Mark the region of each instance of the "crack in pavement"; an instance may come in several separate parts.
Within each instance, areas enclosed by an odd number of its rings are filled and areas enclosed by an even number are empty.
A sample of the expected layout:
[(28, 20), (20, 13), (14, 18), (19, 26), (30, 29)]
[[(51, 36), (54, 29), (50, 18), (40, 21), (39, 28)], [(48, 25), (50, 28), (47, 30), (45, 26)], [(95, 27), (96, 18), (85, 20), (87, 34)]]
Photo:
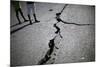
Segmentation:
[[(54, 23), (53, 28), (54, 26), (57, 30), (55, 32), (56, 36), (52, 39), (50, 40), (49, 41), (48, 46), (49, 44), (49, 49), (45, 55), (39, 62), (38, 64), (41, 65), (48, 63), (46, 62), (49, 61), (52, 56), (51, 56), (54, 50), (54, 46), (57, 50), (58, 49), (60, 48), (56, 47), (55, 40), (57, 39), (54, 39), (58, 36), (57, 35), (59, 35), (61, 39), (62, 38), (64, 37), (61, 35), (60, 27), (57, 26), (57, 24), (61, 22), (65, 24), (70, 24), (74, 25), (81, 26), (93, 25), (95, 24), (83, 24), (73, 23), (67, 22), (61, 19), (60, 17), (62, 13), (68, 4), (65, 4), (62, 10), (60, 11), (62, 12), (56, 13), (56, 17), (55, 18), (57, 21), (57, 23)], [(55, 54), (54, 52), (55, 56), (57, 55)], [(52, 59), (55, 60), (55, 58)], [(51, 63), (52, 64), (55, 62)]]
[(60, 13), (61, 14), (64, 10), (66, 7), (67, 6), (69, 5), (67, 4), (66, 3)]
[(57, 13), (56, 16), (57, 21), (60, 22), (64, 23), (65, 24), (70, 24), (79, 26), (83, 26), (92, 25), (96, 25), (94, 24), (83, 24), (73, 23), (67, 22), (65, 21), (60, 18), (61, 13)]
[[(57, 35), (54, 37), (54, 38), (49, 41), (48, 46), (49, 44), (49, 49), (45, 55), (44, 58), (43, 58), (37, 63), (40, 65), (46, 64), (47, 61), (51, 58), (51, 54), (52, 54), (54, 50), (54, 46), (56, 49), (60, 49), (59, 48), (55, 46), (55, 39)], [(52, 26), (54, 27), (58, 30), (54, 33), (57, 34), (62, 38), (63, 38), (61, 34), (60, 29), (57, 25), (58, 22), (59, 24), (59, 21)], [(63, 12), (63, 11), (67, 5), (65, 5), (63, 9), (62, 8), (61, 13)], [(53, 60), (55, 59), (54, 57)]]
[(58, 22), (61, 22), (65, 24), (71, 24), (79, 26), (83, 26), (92, 25), (96, 25), (94, 24), (83, 24), (73, 23), (67, 22), (61, 19), (61, 17), (60, 17), (62, 13), (68, 4), (65, 4), (64, 8), (60, 11), (62, 12), (56, 13), (56, 17), (55, 17)]
[(48, 46), (49, 44), (49, 49), (45, 55), (43, 59), (40, 60), (38, 64), (41, 65), (45, 64), (51, 57), (51, 55), (54, 49), (55, 45), (54, 41), (56, 37), (56, 35), (54, 38), (49, 41)]
[(54, 33), (57, 34), (59, 34), (61, 38), (63, 38), (61, 34), (60, 28), (57, 26), (58, 21), (57, 24), (56, 22), (53, 26), (58, 30)]

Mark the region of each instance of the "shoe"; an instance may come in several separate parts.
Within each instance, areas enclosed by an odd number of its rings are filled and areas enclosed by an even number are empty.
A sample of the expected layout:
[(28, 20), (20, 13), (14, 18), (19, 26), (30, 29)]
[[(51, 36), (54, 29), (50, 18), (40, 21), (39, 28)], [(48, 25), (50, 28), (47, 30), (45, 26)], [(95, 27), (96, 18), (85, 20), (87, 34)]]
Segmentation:
[(24, 22), (30, 21), (28, 20), (24, 20)]
[(30, 21), (30, 25), (34, 24), (32, 22), (32, 21)]
[(30, 23), (31, 26), (33, 23)]
[(35, 20), (35, 23), (39, 23), (41, 21)]
[(21, 24), (21, 22), (17, 23), (20, 24)]

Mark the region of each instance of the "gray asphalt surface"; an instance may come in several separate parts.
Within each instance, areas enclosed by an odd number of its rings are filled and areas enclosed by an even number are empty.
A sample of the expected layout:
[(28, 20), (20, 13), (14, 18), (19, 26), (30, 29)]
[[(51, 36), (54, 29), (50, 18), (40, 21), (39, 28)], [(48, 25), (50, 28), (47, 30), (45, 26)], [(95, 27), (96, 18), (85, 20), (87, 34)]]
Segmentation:
[[(11, 35), (10, 40), (11, 38), (11, 64), (14, 65), (20, 66), (33, 65), (37, 65), (40, 60), (44, 57), (49, 48), (48, 44), (49, 40), (56, 36), (56, 34), (54, 33), (56, 30), (53, 26), (54, 23), (57, 23), (57, 20), (53, 17), (56, 17), (56, 13), (60, 12), (62, 9), (64, 5), (65, 4), (60, 4), (42, 3), (37, 3), (39, 2), (35, 3), (36, 7), (36, 13), (37, 17), (40, 22), (41, 23), (36, 23), (32, 25), (29, 25), (25, 27), (24, 28), (19, 30), (12, 34)], [(53, 54), (52, 52), (51, 58), (50, 60), (46, 62), (46, 64), (59, 63), (65, 63), (82, 62), (87, 62), (94, 61), (95, 59), (95, 25), (84, 26), (80, 26), (72, 24), (65, 24), (61, 22), (57, 24), (57, 27), (58, 25), (61, 31), (61, 35), (64, 37), (62, 39), (58, 38), (60, 37), (58, 36), (55, 41), (56, 42), (56, 46), (60, 49), (54, 49)], [(75, 5), (69, 4), (62, 13), (61, 15), (61, 19), (67, 22), (73, 23), (84, 24), (95, 24), (95, 9), (93, 6), (81, 5)], [(18, 22), (15, 15), (14, 9), (11, 4), (11, 26), (17, 23), (19, 23)], [(26, 4), (25, 2), (21, 2), (21, 4), (22, 10), (26, 18), (28, 19), (27, 15), (27, 11)], [(26, 22), (20, 25), (16, 25), (15, 27), (11, 27), (11, 31), (29, 23), (30, 22)], [(23, 23), (23, 20), (24, 19), (20, 18), (22, 21)], [(50, 11), (48, 10), (53, 9)], [(33, 20), (34, 22), (34, 19)]]

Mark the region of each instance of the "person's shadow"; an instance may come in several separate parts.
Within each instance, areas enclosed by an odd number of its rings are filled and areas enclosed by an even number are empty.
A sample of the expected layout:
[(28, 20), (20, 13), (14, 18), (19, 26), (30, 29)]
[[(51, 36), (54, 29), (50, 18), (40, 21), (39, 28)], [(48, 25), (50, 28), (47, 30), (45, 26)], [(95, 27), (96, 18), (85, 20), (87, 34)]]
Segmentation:
[[(28, 26), (34, 24), (38, 22), (34, 22), (31, 24), (29, 23), (22, 26), (18, 28), (11, 31), (10, 34), (12, 34)], [(16, 24), (11, 27), (14, 27), (19, 25), (21, 24), (16, 23), (18, 24)], [(25, 22), (24, 21), (24, 23), (25, 23)], [(23, 23), (22, 22), (22, 24), (23, 24)]]
[[(24, 28), (29, 25), (31, 24), (25, 24), (27, 25), (23, 25), (23, 26), (16, 29), (10, 32), (12, 34)], [(16, 25), (17, 25), (17, 24), (16, 23)]]

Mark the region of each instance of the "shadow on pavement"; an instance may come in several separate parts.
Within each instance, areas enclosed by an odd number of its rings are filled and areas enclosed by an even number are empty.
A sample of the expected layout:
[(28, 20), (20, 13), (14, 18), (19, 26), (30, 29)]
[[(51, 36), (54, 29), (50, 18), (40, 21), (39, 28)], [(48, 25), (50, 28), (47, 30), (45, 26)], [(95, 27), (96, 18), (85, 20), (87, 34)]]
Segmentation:
[(11, 34), (15, 33), (15, 32), (20, 30), (24, 28), (29, 25), (31, 24), (26, 24), (28, 25), (25, 25), (16, 29), (12, 31), (11, 30)]

